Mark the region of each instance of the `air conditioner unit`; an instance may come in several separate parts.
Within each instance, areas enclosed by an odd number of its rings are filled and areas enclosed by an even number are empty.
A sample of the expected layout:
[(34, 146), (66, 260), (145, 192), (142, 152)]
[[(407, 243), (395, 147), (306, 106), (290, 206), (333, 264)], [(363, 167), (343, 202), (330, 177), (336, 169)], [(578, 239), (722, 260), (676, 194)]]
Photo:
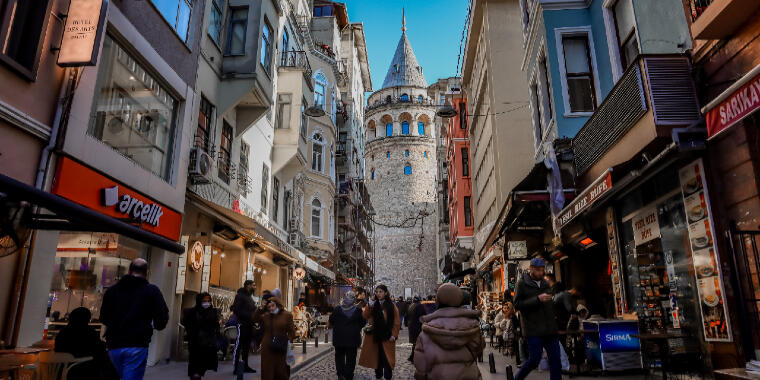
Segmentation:
[(190, 164), (188, 173), (191, 178), (192, 182), (196, 184), (201, 183), (207, 183), (211, 182), (213, 160), (211, 156), (201, 148), (195, 146), (190, 153)]

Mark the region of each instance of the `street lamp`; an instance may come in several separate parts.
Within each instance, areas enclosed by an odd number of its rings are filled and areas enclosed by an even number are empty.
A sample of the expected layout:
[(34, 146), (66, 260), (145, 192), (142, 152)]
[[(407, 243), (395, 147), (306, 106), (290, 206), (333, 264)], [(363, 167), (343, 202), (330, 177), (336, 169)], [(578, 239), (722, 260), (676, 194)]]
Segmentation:
[(436, 115), (442, 118), (450, 118), (455, 117), (458, 113), (451, 105), (447, 105), (445, 104), (439, 108), (436, 113)]

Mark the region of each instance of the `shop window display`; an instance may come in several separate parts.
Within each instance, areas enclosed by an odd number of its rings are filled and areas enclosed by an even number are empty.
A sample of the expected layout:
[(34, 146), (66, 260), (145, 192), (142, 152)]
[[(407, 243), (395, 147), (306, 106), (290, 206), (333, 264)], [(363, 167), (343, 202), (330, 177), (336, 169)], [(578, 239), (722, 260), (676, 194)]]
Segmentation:
[(96, 328), (100, 326), (98, 322), (103, 295), (107, 289), (115, 284), (127, 273), (131, 261), (137, 258), (149, 259), (147, 246), (131, 239), (111, 233), (78, 232), (76, 233), (61, 233), (58, 243), (47, 308), (49, 321), (48, 338), (54, 337), (56, 332), (65, 325), (70, 312), (79, 307), (87, 307), (92, 314), (92, 321)]
[[(675, 170), (666, 170), (622, 199), (620, 208), (622, 249), (627, 295), (630, 312), (636, 312), (640, 334), (666, 334), (669, 338), (663, 349), (667, 349), (668, 356), (693, 354), (696, 358), (700, 351), (700, 314), (692, 263), (684, 205)], [(660, 366), (660, 342), (641, 340), (646, 368)]]

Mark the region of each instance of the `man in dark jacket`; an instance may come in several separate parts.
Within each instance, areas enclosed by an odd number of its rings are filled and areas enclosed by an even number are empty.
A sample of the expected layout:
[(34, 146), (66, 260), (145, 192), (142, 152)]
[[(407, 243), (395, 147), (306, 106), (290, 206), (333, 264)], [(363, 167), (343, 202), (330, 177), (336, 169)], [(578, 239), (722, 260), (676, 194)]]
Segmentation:
[(233, 357), (234, 368), (233, 373), (237, 374), (239, 365), (238, 364), (239, 360), (243, 362), (244, 372), (251, 373), (257, 372), (248, 365), (248, 358), (252, 336), (252, 331), (253, 317), (256, 307), (252, 297), (254, 283), (250, 280), (246, 280), (241, 288), (237, 292), (233, 304), (230, 308), (234, 314), (238, 322), (238, 336), (235, 345)]
[(357, 348), (361, 345), (361, 330), (365, 326), (366, 322), (362, 315), (362, 309), (356, 305), (355, 295), (352, 290), (344, 295), (340, 306), (335, 307), (329, 318), (328, 327), (333, 329), (333, 345), (335, 348), (335, 355), (337, 375), (339, 380), (353, 380), (356, 363)]
[(529, 357), (515, 376), (515, 380), (524, 380), (530, 372), (538, 366), (541, 359), (542, 351), (546, 349), (550, 370), (550, 380), (561, 380), (561, 363), (557, 324), (555, 319), (552, 298), (550, 294), (550, 286), (544, 278), (545, 261), (538, 257), (531, 260), (529, 272), (523, 274), (516, 286), (514, 300), (514, 306), (521, 314), (522, 333), (526, 338), (529, 349)]
[(410, 342), (413, 345), (411, 354), (408, 360), (413, 363), (414, 357), (414, 349), (419, 336), (422, 330), (422, 324), (421, 317), (427, 314), (419, 296), (414, 296), (412, 304), (407, 311), (405, 323), (409, 329), (409, 334)]
[(409, 304), (403, 297), (399, 297), (397, 302), (396, 305), (399, 311), (401, 327), (403, 329), (405, 317), (407, 312), (409, 308)]
[(130, 265), (128, 274), (121, 278), (119, 282), (108, 289), (104, 295), (100, 315), (100, 320), (106, 328), (105, 336), (110, 357), (118, 373), (120, 378), (127, 380), (138, 380), (143, 378), (147, 362), (148, 349), (154, 329), (163, 330), (167, 325), (169, 318), (168, 308), (159, 289), (147, 281), (148, 263), (143, 259), (139, 258), (132, 261)]

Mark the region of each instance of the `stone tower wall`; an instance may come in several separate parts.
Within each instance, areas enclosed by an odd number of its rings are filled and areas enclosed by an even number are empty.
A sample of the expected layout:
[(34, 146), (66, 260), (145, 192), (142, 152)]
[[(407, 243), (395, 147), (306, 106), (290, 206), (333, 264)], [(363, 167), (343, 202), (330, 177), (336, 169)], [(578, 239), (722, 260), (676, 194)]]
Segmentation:
[[(394, 135), (390, 137), (380, 137), (368, 142), (365, 151), (366, 169), (365, 178), (376, 214), (375, 271), (375, 280), (388, 286), (392, 296), (404, 296), (404, 288), (412, 288), (412, 295), (425, 296), (436, 292), (438, 267), (436, 257), (437, 218), (436, 201), (436, 176), (437, 172), (436, 149), (433, 124), (426, 125), (426, 136), (417, 136), (417, 119), (423, 115), (428, 120), (433, 121), (435, 108), (418, 104), (399, 103), (367, 112), (365, 125), (372, 120), (378, 120), (388, 114), (394, 121)], [(400, 135), (400, 115), (410, 113), (416, 120), (410, 127), (410, 135)], [(404, 167), (408, 164), (412, 169), (411, 175), (404, 175)], [(405, 222), (405, 227), (393, 227)], [(423, 219), (420, 212), (428, 213)], [(376, 175), (372, 179), (373, 168)]]

